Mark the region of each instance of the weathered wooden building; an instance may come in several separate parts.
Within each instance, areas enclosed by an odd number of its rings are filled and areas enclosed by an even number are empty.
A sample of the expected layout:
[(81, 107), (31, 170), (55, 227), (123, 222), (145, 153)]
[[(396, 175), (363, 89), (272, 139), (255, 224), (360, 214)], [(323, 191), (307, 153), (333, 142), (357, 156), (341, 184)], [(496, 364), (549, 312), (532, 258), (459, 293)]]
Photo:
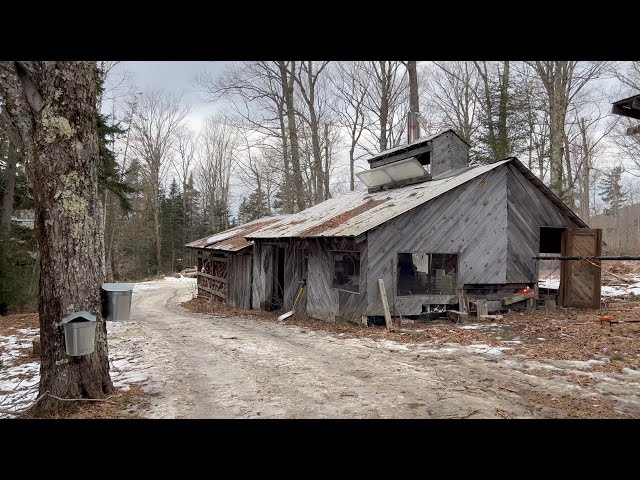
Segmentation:
[[(487, 165), (472, 167), (468, 166), (468, 146), (452, 129), (438, 135), (422, 138), (410, 144), (382, 152), (368, 159), (371, 169), (358, 175), (368, 187), (367, 192), (354, 192), (331, 199), (300, 212), (253, 229), (244, 236), (253, 241), (251, 306), (269, 310), (290, 309), (301, 282), (307, 283), (295, 311), (316, 319), (363, 323), (384, 313), (377, 279), (384, 280), (391, 315), (417, 315), (433, 309), (463, 308), (458, 304), (472, 298), (498, 299), (525, 287), (537, 288), (538, 261), (533, 258), (541, 253), (570, 254), (568, 245), (579, 245), (581, 254), (599, 251), (598, 231), (585, 230), (586, 224), (562, 202), (516, 158), (510, 158)], [(565, 304), (587, 304), (596, 293), (599, 299), (599, 274), (591, 266), (575, 265), (568, 275), (575, 280), (570, 294), (565, 295)]]
[(284, 217), (276, 216), (262, 218), (248, 223), (186, 244), (187, 247), (197, 250), (197, 296), (223, 301), (232, 306), (247, 309), (251, 308), (252, 282), (252, 252), (253, 242), (244, 237), (254, 230), (264, 227)]

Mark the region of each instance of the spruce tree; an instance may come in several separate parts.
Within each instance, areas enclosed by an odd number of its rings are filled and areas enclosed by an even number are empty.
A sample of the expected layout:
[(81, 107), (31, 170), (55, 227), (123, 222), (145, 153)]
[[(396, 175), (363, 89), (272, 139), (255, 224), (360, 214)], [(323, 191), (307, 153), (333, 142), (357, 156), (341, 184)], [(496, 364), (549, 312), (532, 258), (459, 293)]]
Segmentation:
[(622, 185), (622, 174), (624, 171), (621, 166), (617, 166), (605, 173), (605, 177), (600, 187), (600, 191), (602, 198), (606, 205), (603, 213), (616, 217), (618, 216), (620, 209), (627, 200), (627, 191), (625, 191)]

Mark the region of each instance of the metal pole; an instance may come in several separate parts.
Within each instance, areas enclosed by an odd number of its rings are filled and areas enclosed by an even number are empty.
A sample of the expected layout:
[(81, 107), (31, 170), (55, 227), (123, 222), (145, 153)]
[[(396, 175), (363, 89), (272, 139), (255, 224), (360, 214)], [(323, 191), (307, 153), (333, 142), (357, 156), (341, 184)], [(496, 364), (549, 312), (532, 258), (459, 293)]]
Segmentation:
[(533, 259), (544, 260), (625, 260), (638, 261), (640, 260), (640, 256), (572, 256), (550, 257), (542, 257), (538, 256), (536, 257), (532, 257)]

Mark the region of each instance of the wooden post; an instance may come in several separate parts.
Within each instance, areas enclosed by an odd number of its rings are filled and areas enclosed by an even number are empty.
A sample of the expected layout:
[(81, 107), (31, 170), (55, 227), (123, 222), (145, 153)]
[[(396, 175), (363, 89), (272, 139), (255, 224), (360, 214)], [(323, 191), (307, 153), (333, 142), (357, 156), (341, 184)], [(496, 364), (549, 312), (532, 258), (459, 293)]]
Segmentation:
[(386, 327), (388, 331), (392, 331), (392, 322), (388, 304), (387, 296), (384, 284), (383, 279), (379, 279), (378, 281), (380, 294), (383, 307)]
[(546, 299), (545, 302), (545, 310), (548, 312), (555, 312), (556, 310), (556, 301), (554, 300)]
[(488, 315), (488, 308), (487, 301), (485, 300), (477, 300), (476, 304), (477, 312), (477, 317), (479, 318), (482, 316)]

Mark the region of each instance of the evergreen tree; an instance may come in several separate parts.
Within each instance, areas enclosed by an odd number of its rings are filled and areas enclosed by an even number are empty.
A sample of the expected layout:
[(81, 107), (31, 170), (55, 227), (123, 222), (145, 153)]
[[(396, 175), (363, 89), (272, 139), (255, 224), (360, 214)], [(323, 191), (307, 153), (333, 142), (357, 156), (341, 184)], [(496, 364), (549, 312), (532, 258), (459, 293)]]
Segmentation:
[(606, 205), (603, 213), (617, 217), (620, 209), (627, 201), (627, 191), (624, 190), (622, 184), (622, 174), (624, 171), (621, 166), (617, 166), (605, 173), (605, 176), (600, 187), (600, 193)]
[[(101, 190), (107, 189), (116, 195), (120, 201), (122, 210), (126, 212), (131, 208), (127, 195), (133, 192), (133, 189), (123, 181), (120, 166), (117, 161), (112, 147), (114, 135), (122, 135), (125, 131), (120, 128), (118, 124), (109, 124), (106, 116), (97, 110), (97, 128), (99, 147), (100, 162), (98, 168), (98, 180)], [(98, 95), (101, 95), (104, 90), (104, 76), (98, 75)]]

